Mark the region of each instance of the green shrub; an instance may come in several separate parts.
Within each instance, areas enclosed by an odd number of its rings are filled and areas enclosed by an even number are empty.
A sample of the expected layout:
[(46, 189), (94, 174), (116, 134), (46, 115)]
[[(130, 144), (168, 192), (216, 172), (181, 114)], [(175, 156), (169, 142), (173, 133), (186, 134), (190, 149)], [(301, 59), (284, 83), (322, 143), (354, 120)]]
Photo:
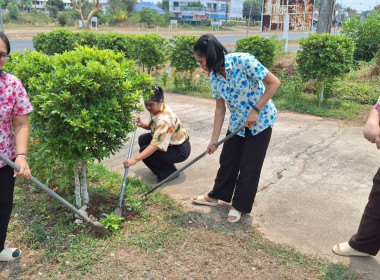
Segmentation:
[(357, 61), (363, 60), (365, 61), (369, 61), (374, 58), (378, 51), (380, 47), (380, 12), (372, 12), (362, 23), (359, 15), (357, 15), (351, 19), (346, 19), (343, 23), (342, 30), (342, 34), (346, 35), (350, 37), (354, 40), (355, 44), (354, 60)]
[(300, 39), (300, 44), (301, 50), (297, 52), (296, 61), (298, 65), (298, 70), (303, 80), (316, 79), (321, 83), (320, 102), (323, 101), (325, 82), (330, 83), (329, 87), (331, 88), (331, 84), (335, 78), (341, 76), (349, 71), (353, 61), (354, 44), (352, 39), (350, 37), (342, 35), (335, 35), (333, 36), (326, 33), (321, 34), (315, 33), (317, 34), (310, 34), (308, 37)]
[(167, 62), (167, 58), (168, 42), (165, 38), (159, 35), (155, 34), (146, 34), (144, 35), (127, 35), (129, 44), (128, 49), (129, 49), (128, 54), (129, 58), (135, 60), (137, 65), (143, 67), (143, 70), (147, 69), (149, 74), (152, 70), (159, 69)]
[(92, 47), (97, 47), (98, 45), (98, 36), (91, 31), (82, 31), (74, 34), (74, 38), (73, 43), (75, 45), (85, 46)]
[(46, 54), (51, 55), (56, 54), (60, 54), (66, 51), (70, 51), (74, 49), (75, 45), (75, 37), (74, 33), (68, 30), (62, 29), (57, 29), (47, 33), (39, 33), (32, 38), (34, 48), (36, 51), (40, 51)]
[(242, 52), (249, 53), (255, 56), (265, 67), (269, 68), (273, 64), (275, 55), (276, 47), (276, 43), (275, 38), (266, 39), (256, 35), (255, 36), (247, 37), (240, 39), (236, 41), (236, 45), (235, 52)]
[(18, 54), (11, 60), (7, 69), (13, 72), (23, 82), (30, 97), (34, 110), (30, 115), (30, 120), (32, 124), (31, 137), (42, 155), (47, 155), (63, 162), (63, 166), (71, 166), (75, 163), (102, 159), (117, 151), (127, 139), (128, 133), (134, 129), (132, 125), (133, 114), (141, 109), (140, 100), (151, 94), (151, 78), (146, 74), (137, 72), (132, 61), (127, 61), (121, 53), (115, 53), (109, 50), (98, 50), (80, 46), (73, 51), (49, 56), (34, 52), (26, 54)]
[(99, 34), (97, 38), (98, 40), (98, 48), (101, 49), (107, 49), (111, 50), (115, 52), (120, 52), (124, 53), (125, 57), (128, 59), (132, 59), (132, 56), (127, 54), (130, 52), (129, 48), (130, 44), (128, 40), (129, 40), (129, 38), (123, 34), (110, 32), (110, 33)]
[(193, 48), (199, 37), (200, 36), (188, 35), (179, 35), (173, 37), (170, 41), (169, 59), (171, 66), (176, 68), (177, 71), (182, 72), (188, 72), (192, 73), (198, 66), (195, 61), (193, 52)]

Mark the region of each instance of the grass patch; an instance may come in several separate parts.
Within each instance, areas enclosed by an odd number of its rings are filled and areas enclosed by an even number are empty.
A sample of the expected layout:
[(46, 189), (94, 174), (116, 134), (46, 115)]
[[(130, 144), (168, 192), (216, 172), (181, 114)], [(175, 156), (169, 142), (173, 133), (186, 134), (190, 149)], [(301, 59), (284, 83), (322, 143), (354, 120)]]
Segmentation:
[[(303, 255), (291, 248), (274, 244), (264, 238), (247, 223), (232, 224), (225, 221), (217, 222), (204, 212), (184, 212), (180, 206), (167, 195), (159, 191), (153, 193), (142, 203), (139, 211), (132, 217), (122, 222), (120, 230), (110, 237), (97, 237), (87, 225), (74, 225), (73, 220), (73, 213), (43, 193), (35, 189), (25, 181), (18, 180), (15, 197), (15, 206), (9, 229), (8, 238), (23, 250), (23, 256), (20, 261), (7, 264), (0, 264), (0, 279), (8, 269), (19, 279), (113, 279), (119, 275), (121, 279), (178, 279), (225, 279), (271, 279), (345, 279), (354, 280), (358, 279), (344, 265), (333, 265), (326, 260), (313, 258)], [(106, 214), (114, 207), (108, 199), (117, 197), (122, 177), (114, 172), (109, 172), (100, 164), (89, 164), (90, 202), (95, 199)], [(151, 187), (134, 179), (129, 186), (131, 190), (126, 198), (137, 197)], [(223, 215), (228, 210), (226, 205), (221, 205), (214, 215)], [(73, 194), (67, 194), (64, 199), (73, 200)], [(335, 278), (343, 274), (345, 278)]]

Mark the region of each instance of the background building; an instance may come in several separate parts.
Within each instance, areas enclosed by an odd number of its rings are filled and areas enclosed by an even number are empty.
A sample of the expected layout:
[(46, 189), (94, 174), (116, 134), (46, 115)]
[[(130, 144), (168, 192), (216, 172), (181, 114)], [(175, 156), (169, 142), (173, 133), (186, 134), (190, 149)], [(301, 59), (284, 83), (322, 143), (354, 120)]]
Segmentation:
[[(184, 18), (186, 22), (187, 21), (196, 21), (203, 20), (203, 18), (214, 19), (233, 19), (241, 19), (243, 16), (243, 0), (198, 0), (169, 0), (169, 12), (173, 14), (176, 18), (180, 19)], [(202, 10), (188, 7), (190, 2), (199, 2), (203, 5)]]

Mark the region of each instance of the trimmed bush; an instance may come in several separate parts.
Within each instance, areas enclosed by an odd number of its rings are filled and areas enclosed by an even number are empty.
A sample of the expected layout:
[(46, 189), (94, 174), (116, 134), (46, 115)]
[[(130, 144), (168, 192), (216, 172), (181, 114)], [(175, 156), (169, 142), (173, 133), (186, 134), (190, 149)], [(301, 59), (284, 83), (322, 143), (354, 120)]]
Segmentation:
[(320, 34), (317, 33), (311, 34), (308, 37), (300, 39), (300, 44), (301, 50), (297, 52), (296, 61), (298, 65), (298, 70), (303, 80), (316, 79), (321, 83), (320, 102), (323, 102), (323, 97), (325, 82), (330, 83), (326, 86), (330, 87), (334, 79), (348, 72), (353, 63), (354, 44), (352, 39), (350, 37), (342, 35), (331, 35), (326, 33)]
[(362, 23), (361, 20), (360, 15), (356, 15), (354, 18), (345, 20), (342, 27), (342, 34), (350, 37), (354, 40), (355, 44), (354, 61), (369, 61), (375, 57), (380, 48), (380, 12), (372, 12)]
[(269, 39), (263, 38), (257, 35), (253, 36), (240, 39), (236, 41), (236, 47), (235, 52), (242, 52), (249, 53), (255, 56), (265, 67), (269, 68), (273, 64), (275, 55), (276, 48), (276, 44), (274, 39)]

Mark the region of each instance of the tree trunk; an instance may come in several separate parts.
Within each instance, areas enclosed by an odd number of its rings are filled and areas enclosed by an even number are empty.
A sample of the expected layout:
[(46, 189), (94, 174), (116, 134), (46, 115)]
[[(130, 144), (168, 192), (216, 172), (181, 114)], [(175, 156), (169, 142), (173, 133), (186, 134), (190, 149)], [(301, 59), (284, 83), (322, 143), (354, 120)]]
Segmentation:
[(79, 176), (79, 162), (76, 162), (74, 165), (74, 171), (75, 189), (75, 195), (77, 208), (80, 208), (81, 206), (81, 186)]
[(324, 92), (325, 86), (325, 82), (326, 81), (322, 80), (321, 85), (321, 91), (319, 97), (319, 102), (322, 103), (324, 99)]
[(88, 204), (89, 202), (89, 198), (87, 182), (87, 178), (86, 174), (87, 172), (87, 168), (86, 161), (82, 160), (81, 161), (81, 173), (82, 177), (81, 178), (81, 194), (84, 204)]
[(332, 20), (334, 9), (335, 0), (321, 0), (320, 3), (319, 9), (319, 13), (317, 27), (317, 33), (330, 33), (331, 32)]

